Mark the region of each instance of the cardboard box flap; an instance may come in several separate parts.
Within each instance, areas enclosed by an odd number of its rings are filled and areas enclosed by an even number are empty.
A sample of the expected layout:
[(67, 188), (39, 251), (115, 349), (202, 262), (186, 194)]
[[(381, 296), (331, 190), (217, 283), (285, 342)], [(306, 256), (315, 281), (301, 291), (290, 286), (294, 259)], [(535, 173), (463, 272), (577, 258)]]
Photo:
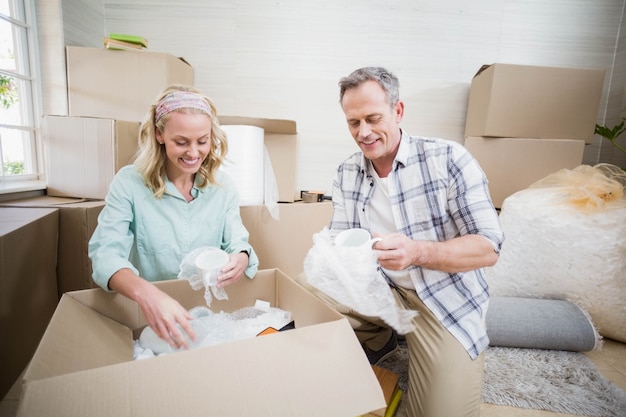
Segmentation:
[(87, 200), (83, 198), (69, 198), (65, 197), (43, 196), (35, 197), (8, 201), (0, 203), (0, 206), (13, 207), (61, 207), (65, 205), (73, 205), (71, 204), (86, 202)]
[(481, 66), (474, 76), (475, 77), (477, 76), (487, 69), (493, 65), (494, 64), (485, 64)]
[(23, 388), (16, 416), (37, 416), (56, 417), (85, 416), (95, 417), (102, 416), (132, 416), (132, 393), (129, 389), (130, 368), (126, 363), (115, 367), (107, 367), (99, 368), (96, 373), (85, 371), (42, 380), (28, 381)]
[(107, 292), (99, 288), (73, 291), (66, 295), (86, 306), (94, 312), (118, 323), (132, 330), (145, 326), (146, 322), (140, 309), (137, 303), (122, 295), (114, 292)]
[[(337, 416), (354, 417), (385, 406), (385, 401), (379, 384), (346, 319), (336, 321), (251, 339), (183, 352), (67, 375), (26, 383), (17, 416), (51, 416), (50, 409), (55, 409), (55, 415), (66, 417), (103, 416), (168, 416), (179, 415), (189, 417), (221, 416), (290, 417)], [(101, 402), (97, 394), (105, 393), (116, 401)]]
[[(90, 309), (68, 295), (64, 295), (59, 303), (47, 329), (25, 373), (24, 380), (36, 380), (70, 373), (84, 369), (106, 366), (133, 359), (133, 349), (132, 330)], [(102, 340), (107, 340), (106, 346), (102, 344)]]

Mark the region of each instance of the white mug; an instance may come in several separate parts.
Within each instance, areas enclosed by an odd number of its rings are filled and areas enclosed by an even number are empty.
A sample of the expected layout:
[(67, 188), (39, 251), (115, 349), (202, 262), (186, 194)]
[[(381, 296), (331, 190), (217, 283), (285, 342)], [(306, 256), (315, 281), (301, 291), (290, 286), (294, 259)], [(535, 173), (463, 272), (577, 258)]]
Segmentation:
[(228, 253), (218, 248), (210, 248), (210, 250), (205, 251), (198, 255), (195, 261), (195, 265), (199, 268), (203, 275), (203, 282), (205, 286), (215, 286), (217, 283), (217, 278), (222, 267), (228, 263), (229, 259)]
[(377, 242), (383, 239), (379, 237), (373, 239), (370, 234), (366, 229), (358, 228), (351, 228), (353, 229), (348, 229), (341, 232), (335, 237), (335, 245), (343, 247), (355, 247), (362, 248), (367, 247), (371, 249), (373, 245)]

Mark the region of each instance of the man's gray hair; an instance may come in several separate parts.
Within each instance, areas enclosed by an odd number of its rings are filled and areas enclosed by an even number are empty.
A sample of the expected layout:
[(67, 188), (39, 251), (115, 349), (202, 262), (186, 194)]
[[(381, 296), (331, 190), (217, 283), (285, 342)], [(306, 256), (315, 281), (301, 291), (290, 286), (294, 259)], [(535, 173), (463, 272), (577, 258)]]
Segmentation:
[(397, 77), (385, 68), (379, 67), (364, 67), (354, 71), (349, 75), (343, 78), (339, 81), (340, 93), (340, 97), (339, 102), (341, 103), (344, 95), (347, 90), (359, 87), (362, 83), (369, 81), (376, 81), (382, 88), (385, 91), (387, 100), (390, 106), (394, 106), (399, 100), (399, 81)]

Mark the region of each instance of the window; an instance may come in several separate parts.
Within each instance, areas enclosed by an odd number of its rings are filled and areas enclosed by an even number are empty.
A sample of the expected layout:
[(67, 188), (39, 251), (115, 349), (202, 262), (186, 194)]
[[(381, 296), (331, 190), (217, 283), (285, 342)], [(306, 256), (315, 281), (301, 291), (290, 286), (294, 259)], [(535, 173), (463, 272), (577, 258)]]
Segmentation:
[(31, 183), (32, 189), (41, 188), (42, 167), (40, 138), (38, 138), (39, 108), (38, 64), (36, 50), (35, 13), (34, 0), (0, 0), (0, 191), (13, 189), (10, 184), (22, 186)]

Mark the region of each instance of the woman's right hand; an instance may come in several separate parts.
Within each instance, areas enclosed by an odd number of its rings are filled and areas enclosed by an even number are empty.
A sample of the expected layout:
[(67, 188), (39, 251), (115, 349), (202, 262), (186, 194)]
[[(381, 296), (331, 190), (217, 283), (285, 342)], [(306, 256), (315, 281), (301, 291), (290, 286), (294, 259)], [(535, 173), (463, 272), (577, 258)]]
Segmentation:
[[(190, 322), (192, 318), (188, 311), (181, 306), (177, 301), (149, 282), (142, 295), (137, 301), (149, 325), (156, 334), (175, 348), (189, 348), (189, 340), (194, 341), (196, 337)], [(188, 337), (185, 337), (185, 332)]]
[[(143, 313), (148, 324), (157, 335), (175, 348), (189, 348), (189, 340), (194, 341), (196, 336), (191, 325), (192, 318), (188, 311), (177, 301), (151, 283), (136, 275), (130, 269), (122, 269), (114, 274), (109, 281), (109, 288), (137, 302)], [(184, 333), (188, 335), (187, 339)]]

